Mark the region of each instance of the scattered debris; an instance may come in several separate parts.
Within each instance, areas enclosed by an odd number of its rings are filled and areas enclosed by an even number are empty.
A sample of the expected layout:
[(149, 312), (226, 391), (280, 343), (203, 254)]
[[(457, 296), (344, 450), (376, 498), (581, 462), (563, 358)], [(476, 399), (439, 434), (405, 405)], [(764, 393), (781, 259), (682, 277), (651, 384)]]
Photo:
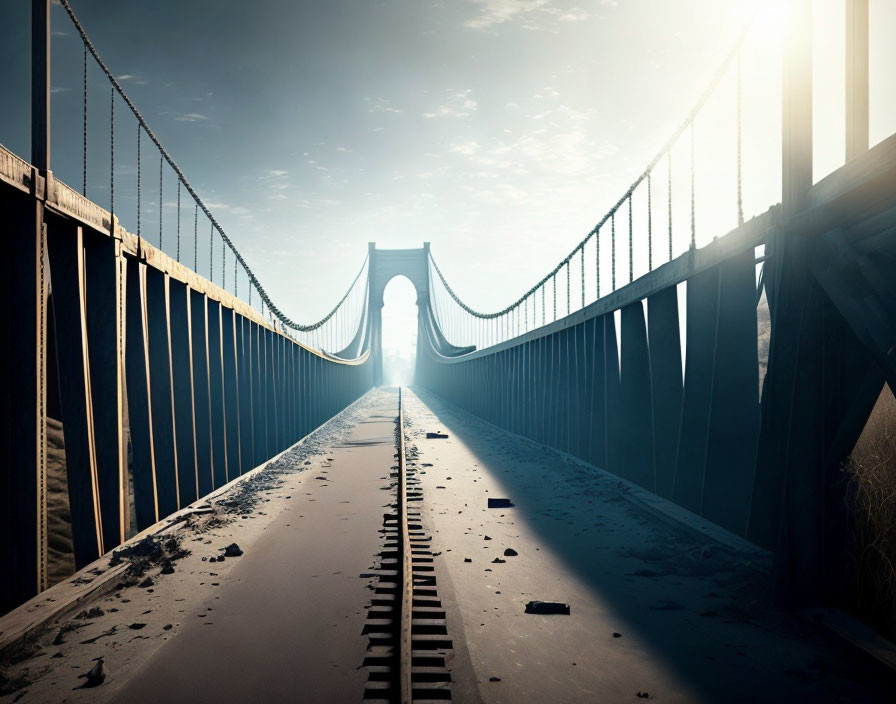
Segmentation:
[(63, 625), (52, 642), (52, 645), (58, 646), (66, 642), (65, 637), (67, 634), (83, 627), (86, 624), (84, 624), (70, 622)]
[(614, 638), (618, 638), (622, 637), (622, 634), (617, 632), (613, 632), (612, 637)]
[(649, 694), (647, 691), (643, 691), (643, 692), (639, 690), (636, 695), (637, 697), (641, 699), (645, 699), (649, 698)]
[(550, 602), (533, 600), (527, 603), (525, 609), (525, 613), (536, 614), (544, 614), (551, 615), (555, 614), (570, 615), (570, 605), (559, 602)]
[(116, 634), (116, 627), (112, 626), (111, 628), (96, 636), (80, 642), (81, 645), (92, 644), (99, 640), (100, 638), (110, 636)]
[(492, 538), (490, 536), (486, 535), (484, 536), (484, 540), (492, 540)]
[(490, 682), (500, 682), (501, 680), (502, 679), (496, 676), (491, 676), (489, 679)]
[(438, 432), (426, 432), (426, 439), (447, 439), (448, 435), (444, 433)]
[(504, 556), (518, 556), (518, 552), (511, 548), (508, 548), (504, 550)]
[(232, 543), (225, 548), (224, 549), (224, 557), (233, 557), (242, 556), (243, 552), (236, 543)]
[(464, 562), (467, 563), (471, 563), (472, 561), (472, 559), (470, 558), (464, 558)]
[(506, 560), (497, 557), (493, 559), (492, 562), (493, 563), (499, 564), (506, 563)]
[(488, 498), (488, 508), (507, 508), (514, 507), (514, 505), (509, 499), (505, 498)]
[(93, 607), (88, 611), (82, 611), (78, 613), (75, 617), (77, 619), (90, 619), (97, 618), (103, 616), (105, 612), (101, 608), (97, 607)]
[(132, 630), (139, 630), (143, 629), (146, 625), (145, 623), (138, 623), (136, 622), (129, 625), (128, 628)]
[(92, 688), (100, 685), (105, 681), (106, 675), (103, 670), (104, 661), (101, 657), (89, 671), (78, 676), (78, 679), (85, 679), (85, 682), (78, 688)]

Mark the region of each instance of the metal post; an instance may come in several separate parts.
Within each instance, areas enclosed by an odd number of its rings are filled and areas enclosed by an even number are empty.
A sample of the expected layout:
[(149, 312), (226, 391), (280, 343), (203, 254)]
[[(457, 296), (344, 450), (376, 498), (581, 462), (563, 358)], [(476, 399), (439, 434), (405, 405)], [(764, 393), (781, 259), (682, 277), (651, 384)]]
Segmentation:
[(32, 0), (32, 93), (31, 162), (38, 170), (49, 170), (50, 164), (50, 0)]
[(845, 74), (846, 80), (845, 90), (846, 128), (846, 162), (868, 150), (869, 144), (869, 9), (868, 0), (846, 0), (845, 45), (846, 70)]
[(50, 0), (32, 0), (32, 88), (31, 161), (36, 170), (33, 188), (34, 202), (34, 234), (33, 247), (28, 250), (30, 261), (24, 260), (23, 264), (33, 267), (34, 277), (28, 279), (36, 295), (34, 314), (34, 375), (36, 403), (30, 407), (34, 409), (35, 451), (34, 479), (36, 486), (36, 563), (35, 584), (37, 593), (47, 587), (47, 494), (46, 490), (47, 460), (46, 424), (47, 418), (47, 375), (48, 351), (47, 326), (48, 278), (46, 268), (46, 226), (44, 222), (44, 205), (47, 195), (47, 178), (50, 168), (50, 36)]

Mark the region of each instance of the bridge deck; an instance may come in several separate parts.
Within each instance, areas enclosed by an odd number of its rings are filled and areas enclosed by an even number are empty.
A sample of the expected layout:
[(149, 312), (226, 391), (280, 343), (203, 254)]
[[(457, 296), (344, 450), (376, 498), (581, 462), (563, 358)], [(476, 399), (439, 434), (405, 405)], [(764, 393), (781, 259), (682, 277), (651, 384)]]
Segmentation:
[[(454, 650), (449, 659), (453, 702), (635, 701), (639, 691), (658, 701), (882, 701), (879, 673), (808, 623), (779, 613), (766, 601), (770, 577), (747, 564), (743, 554), (669, 526), (639, 508), (619, 481), (563, 455), (474, 420), (430, 395), (405, 394), (410, 463), (417, 466), (423, 489), (422, 524), (432, 536), (438, 590)], [(384, 493), (394, 451), (395, 392), (375, 390), (305, 443), (273, 463), (282, 474), (262, 475), (253, 490), (222, 493), (214, 515), (200, 516), (177, 533), (192, 554), (177, 561), (173, 575), (150, 568), (151, 585), (132, 584), (77, 608), (105, 612), (96, 618), (65, 617), (52, 624), (6, 676), (32, 681), (0, 701), (69, 701), (248, 701), (361, 702), (367, 674), (362, 666), (368, 639), (362, 633), (374, 584), (368, 577), (381, 549), (380, 526), (390, 496)], [(569, 602), (572, 614), (549, 616), (523, 613), (530, 599)], [(108, 675), (101, 687), (74, 690), (83, 674), (102, 656)], [(236, 541), (246, 554), (217, 563), (202, 561)], [(487, 498), (510, 498), (514, 508), (487, 509)], [(426, 439), (426, 431), (446, 430), (448, 439)]]
[[(751, 558), (709, 539), (697, 540), (693, 531), (677, 530), (645, 511), (622, 482), (570, 457), (481, 422), (420, 389), (406, 395), (406, 413), (422, 467), (425, 504), (423, 520), (434, 534), (435, 549), (443, 551), (437, 566), (441, 596), (457, 652), (454, 674), (455, 700), (494, 702), (634, 702), (639, 691), (663, 702), (720, 702), (871, 701), (879, 690), (867, 668), (807, 621), (781, 614), (770, 604), (771, 577), (748, 564)], [(530, 599), (570, 603), (571, 616), (525, 614), (524, 607)], [(488, 498), (508, 498), (516, 505), (508, 509), (487, 508)], [(445, 430), (449, 439), (425, 439), (426, 430)], [(504, 548), (513, 548), (519, 555), (504, 557)]]

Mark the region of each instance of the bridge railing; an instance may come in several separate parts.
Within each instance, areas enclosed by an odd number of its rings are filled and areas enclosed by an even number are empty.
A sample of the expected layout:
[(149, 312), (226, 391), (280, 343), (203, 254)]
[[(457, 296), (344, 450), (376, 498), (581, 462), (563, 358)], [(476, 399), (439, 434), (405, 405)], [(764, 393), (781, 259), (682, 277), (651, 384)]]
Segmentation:
[[(345, 296), (320, 320), (305, 324), (289, 318), (282, 305), (277, 305), (223, 226), (213, 207), (204, 201), (123, 86), (133, 75), (118, 75), (107, 65), (75, 13), (70, 0), (59, 0), (50, 14), (60, 22), (67, 22), (73, 31), (58, 32), (53, 52), (63, 52), (64, 59), (55, 61), (62, 75), (55, 80), (67, 90), (51, 96), (51, 101), (60, 102), (60, 119), (53, 122), (53, 140), (63, 151), (62, 172), (70, 184), (80, 184), (80, 193), (103, 206), (139, 237), (243, 301), (259, 308), (262, 316), (305, 345), (333, 353), (347, 348), (361, 325), (364, 308), (365, 265), (349, 285)], [(186, 114), (183, 120), (199, 120), (201, 116)]]
[[(776, 549), (780, 525), (799, 523), (802, 533), (820, 541), (809, 524), (844, 498), (825, 484), (850, 450), (869, 412), (855, 388), (873, 404), (892, 365), (892, 324), (881, 322), (881, 311), (892, 307), (882, 272), (891, 258), (896, 207), (891, 186), (896, 166), (896, 134), (868, 149), (867, 42), (856, 41), (844, 59), (849, 67), (864, 66), (866, 72), (847, 70), (848, 90), (856, 104), (847, 104), (845, 164), (813, 183), (811, 24), (806, 21), (808, 2), (796, 2), (798, 13), (781, 66), (778, 154), (768, 169), (781, 201), (754, 218), (738, 206), (741, 191), (707, 185), (707, 191), (733, 211), (733, 223), (711, 231), (700, 241), (700, 210), (688, 213), (683, 246), (664, 261), (647, 256), (644, 274), (630, 271), (588, 297), (570, 286), (578, 279), (569, 269), (581, 261), (596, 281), (604, 265), (582, 254), (588, 242), (602, 254), (596, 238), (621, 215), (624, 222), (638, 190), (651, 187), (649, 176), (664, 161), (665, 150), (570, 255), (512, 305), (493, 313), (478, 312), (459, 298), (432, 259), (431, 298), (420, 326), (417, 383), (496, 425), (572, 454), (635, 483), (768, 548)], [(868, 24), (867, 2), (850, 2), (853, 25)], [(810, 540), (791, 547), (818, 565), (823, 562)], [(782, 517), (785, 476), (793, 475), (788, 501), (798, 514)], [(805, 398), (826, 402), (825, 422), (814, 425), (819, 413)], [(854, 359), (866, 360), (870, 381), (863, 383), (864, 366), (845, 368)], [(823, 234), (832, 242), (813, 254), (812, 243)], [(810, 467), (801, 460), (823, 451), (831, 451)], [(763, 385), (759, 351), (770, 361)], [(857, 312), (865, 305), (878, 311), (864, 320)], [(757, 267), (770, 268), (767, 283), (758, 277)], [(447, 354), (449, 344), (476, 348)], [(834, 270), (843, 272), (844, 282), (836, 290)], [(881, 263), (868, 259), (874, 241)], [(694, 116), (683, 133), (689, 144)], [(722, 72), (737, 68), (736, 55)], [(809, 368), (804, 384), (794, 378)], [(872, 327), (880, 337), (868, 343)], [(849, 259), (854, 253), (864, 274)]]
[[(33, 0), (32, 164), (0, 146), (0, 225), (4, 234), (3, 282), (9, 307), (4, 333), (7, 362), (2, 373), (4, 470), (0, 476), (0, 613), (5, 612), (144, 529), (267, 461), (353, 402), (373, 384), (367, 316), (367, 261), (363, 264), (345, 295), (324, 319), (309, 325), (296, 324), (276, 308), (234, 245), (99, 57), (65, 0), (60, 0), (83, 41), (84, 95), (81, 190), (74, 190), (50, 170), (50, 0)], [(106, 189), (92, 189), (87, 155), (88, 119), (95, 109), (88, 100), (87, 61), (92, 55), (109, 83), (103, 104), (109, 121)], [(122, 113), (130, 118), (136, 169), (133, 196), (135, 233), (122, 226)], [(200, 211), (209, 229), (207, 271), (199, 247)], [(158, 177), (155, 201), (148, 203), (143, 181), (148, 170)], [(254, 291), (260, 300), (261, 312), (236, 295)], [(151, 161), (143, 155), (147, 144), (157, 149)], [(109, 209), (90, 198), (106, 194)], [(153, 227), (147, 226), (147, 210), (156, 212)], [(182, 197), (192, 199), (190, 207), (182, 207)]]
[[(893, 27), (896, 11), (884, 3), (850, 0), (844, 3), (824, 3), (800, 0), (789, 3), (766, 3), (757, 10), (717, 68), (692, 109), (640, 173), (563, 259), (515, 300), (498, 310), (484, 310), (447, 283), (457, 279), (433, 260), (431, 270), (433, 308), (447, 340), (457, 346), (489, 347), (556, 321), (616, 291), (685, 253), (706, 245), (785, 200), (784, 186), (798, 167), (800, 193), (869, 147), (869, 122), (874, 128), (872, 141), (888, 136), (896, 126), (896, 114), (884, 76), (891, 74), (893, 52), (879, 42), (875, 51), (869, 51), (868, 23)], [(801, 66), (793, 51), (808, 54), (808, 64)], [(785, 153), (789, 148), (797, 156), (785, 166)], [(763, 242), (756, 251), (759, 265), (764, 258)], [(789, 86), (802, 85), (803, 95)], [(785, 141), (785, 128), (795, 131)], [(869, 88), (869, 75), (878, 79)]]

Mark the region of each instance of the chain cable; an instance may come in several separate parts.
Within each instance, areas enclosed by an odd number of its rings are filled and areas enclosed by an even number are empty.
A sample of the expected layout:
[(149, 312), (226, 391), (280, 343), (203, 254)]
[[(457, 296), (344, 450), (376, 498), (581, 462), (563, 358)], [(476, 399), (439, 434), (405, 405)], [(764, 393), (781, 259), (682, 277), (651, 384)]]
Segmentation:
[(87, 145), (88, 95), (87, 55), (87, 49), (85, 45), (83, 56), (83, 110), (82, 133), (83, 140), (82, 151), (82, 193), (86, 198), (87, 190)]
[(199, 208), (198, 204), (195, 204), (194, 213), (194, 254), (193, 269), (195, 272), (198, 268), (198, 212)]
[(667, 177), (668, 213), (668, 258), (670, 262), (673, 257), (673, 230), (672, 207), (672, 168), (671, 149), (667, 156)]
[(159, 247), (160, 251), (163, 251), (163, 166), (164, 162), (162, 157), (160, 155), (159, 182)]
[(262, 300), (274, 315), (284, 326), (297, 331), (306, 331), (315, 330), (329, 320), (335, 309), (318, 322), (308, 325), (298, 323), (287, 317), (272, 301), (256, 276), (204, 202), (190, 183), (181, 169), (161, 143), (131, 99), (125, 92), (118, 80), (102, 59), (71, 7), (69, 0), (58, 0), (70, 18), (83, 43), (107, 78), (112, 86), (113, 112), (115, 91), (119, 94), (138, 121), (138, 126), (143, 129), (180, 180), (197, 205), (211, 221), (213, 228), (217, 230), (223, 242), (233, 253), (246, 272), (251, 286), (256, 288)]
[(571, 311), (571, 295), (570, 291), (571, 287), (571, 280), (570, 263), (571, 262), (567, 261), (566, 270), (566, 290), (567, 316)]
[(137, 232), (138, 238), (141, 237), (141, 127), (138, 122), (137, 129)]
[(628, 202), (628, 218), (629, 240), (629, 283), (633, 282), (633, 209), (632, 198), (630, 195)]
[(690, 247), (693, 251), (696, 247), (695, 204), (695, 139), (693, 126), (692, 122), (690, 129), (690, 212), (691, 234)]
[(110, 233), (114, 236), (114, 168), (114, 156), (115, 152), (114, 147), (114, 103), (115, 93), (114, 88), (110, 92)]
[(737, 127), (737, 209), (738, 225), (742, 225), (744, 221), (742, 184), (742, 60), (742, 56), (740, 50), (738, 50), (736, 67), (737, 101), (736, 99), (737, 109), (736, 125)]
[(553, 320), (556, 321), (557, 319), (557, 294), (556, 273), (552, 279), (553, 305)]
[(611, 277), (612, 291), (615, 292), (616, 288), (616, 248), (615, 225), (615, 212), (611, 218)]
[(648, 235), (648, 271), (653, 271), (652, 262), (652, 181), (651, 174), (648, 174), (647, 185), (648, 208), (647, 209)]
[(177, 217), (176, 240), (176, 261), (180, 263), (181, 228), (181, 184), (178, 179), (177, 196)]
[(583, 246), (580, 251), (580, 262), (581, 284), (581, 307), (584, 308), (585, 306), (585, 247)]

